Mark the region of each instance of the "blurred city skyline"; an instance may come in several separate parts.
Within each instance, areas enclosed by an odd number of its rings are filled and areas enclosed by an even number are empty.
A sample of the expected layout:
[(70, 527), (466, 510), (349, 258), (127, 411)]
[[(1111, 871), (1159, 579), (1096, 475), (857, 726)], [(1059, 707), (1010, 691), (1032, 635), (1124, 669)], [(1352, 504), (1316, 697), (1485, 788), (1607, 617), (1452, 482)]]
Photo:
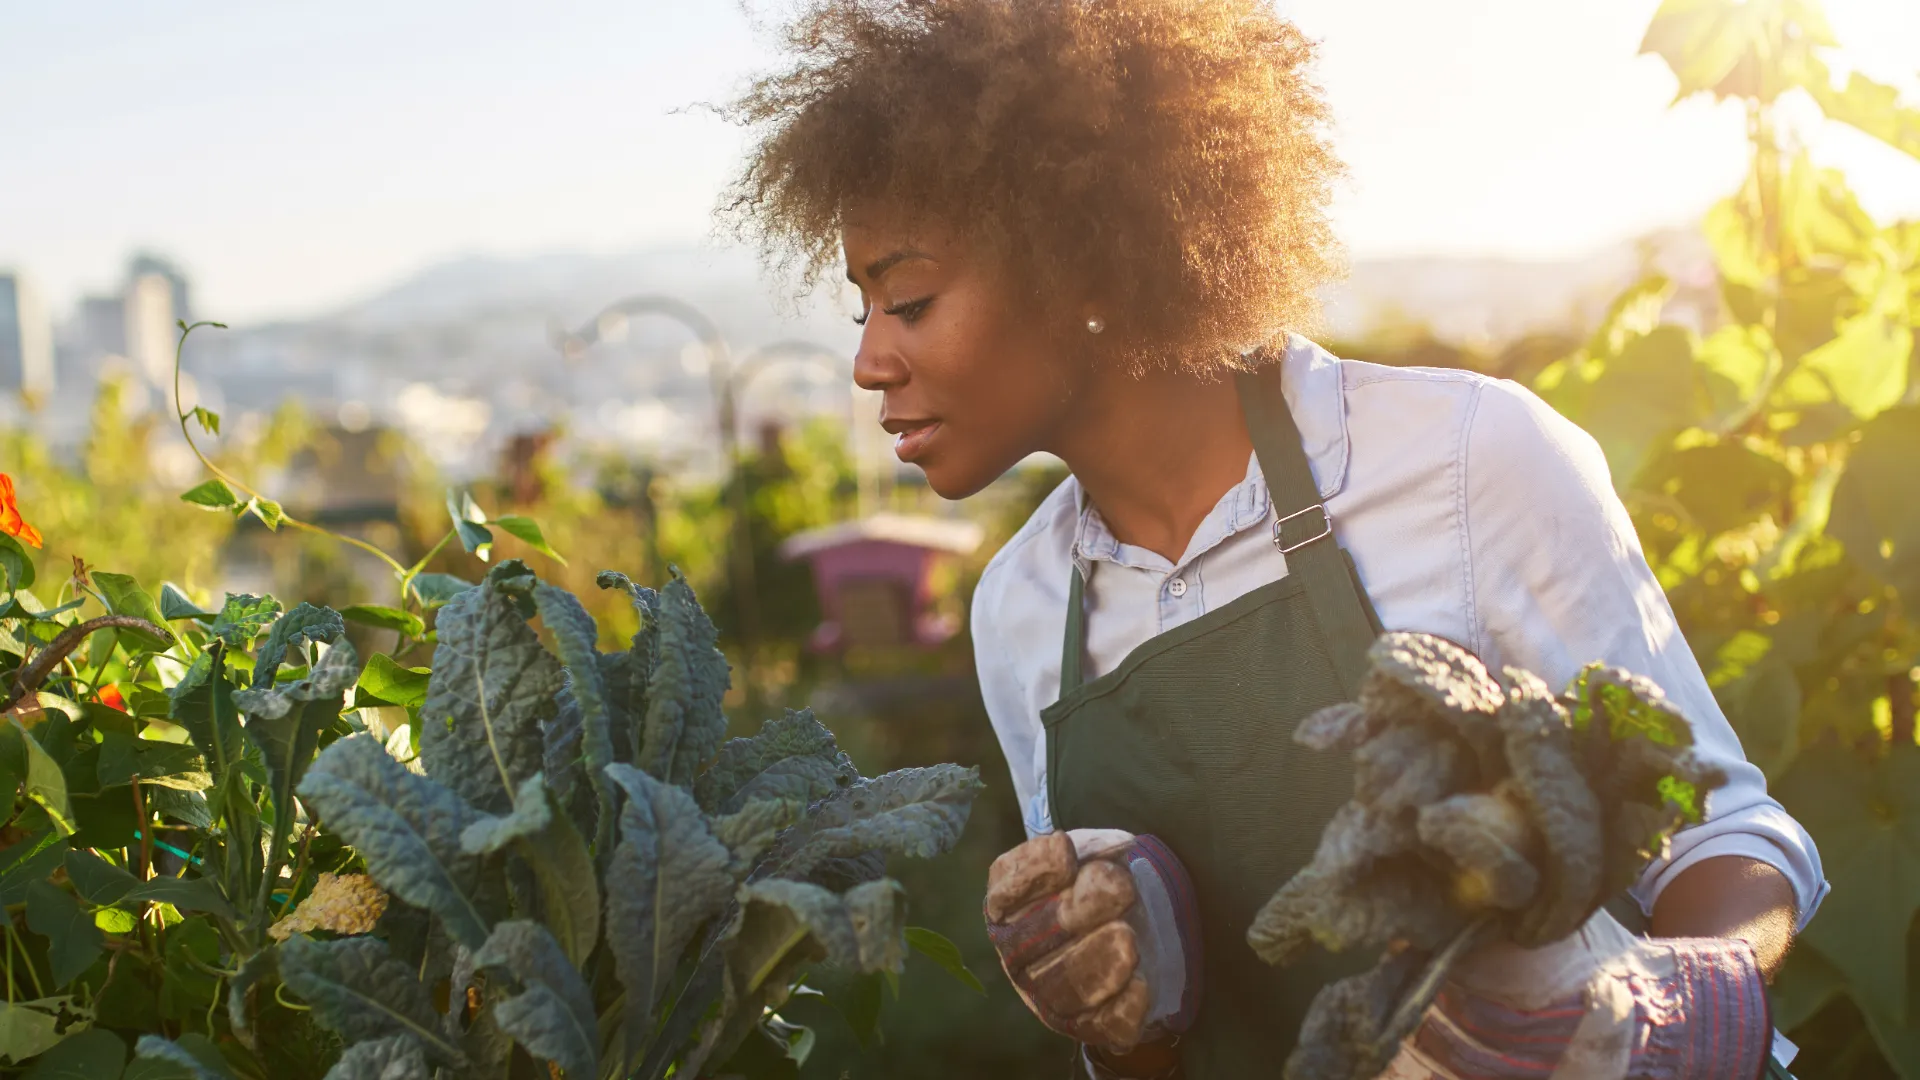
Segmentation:
[[(737, 163), (746, 136), (698, 104), (724, 100), (772, 56), (765, 26), (784, 4), (659, 3), (578, 3), (535, 11), (498, 4), (330, 5), (323, 20), (311, 10), (214, 3), (169, 12), (121, 2), (87, 8), (0, 4), (0, 267), (23, 271), (56, 321), (75, 319), (86, 295), (116, 292), (129, 255), (150, 250), (175, 261), (192, 281), (199, 315), (252, 323), (337, 312), (461, 256), (512, 258), (555, 252), (600, 256), (708, 243), (713, 202)], [(1336, 204), (1337, 225), (1357, 259), (1424, 256), (1566, 259), (1693, 218), (1738, 182), (1744, 159), (1743, 124), (1731, 106), (1695, 101), (1668, 111), (1673, 79), (1655, 58), (1633, 56), (1656, 0), (1493, 0), (1448, 6), (1402, 0), (1280, 0), (1278, 5), (1323, 45), (1321, 70), (1351, 174)], [(1916, 92), (1910, 45), (1920, 39), (1920, 5), (1903, 0), (1826, 0), (1847, 61)], [(1847, 169), (1868, 208), (1883, 216), (1920, 213), (1920, 189), (1895, 151), (1830, 127), (1811, 139), (1816, 156)]]

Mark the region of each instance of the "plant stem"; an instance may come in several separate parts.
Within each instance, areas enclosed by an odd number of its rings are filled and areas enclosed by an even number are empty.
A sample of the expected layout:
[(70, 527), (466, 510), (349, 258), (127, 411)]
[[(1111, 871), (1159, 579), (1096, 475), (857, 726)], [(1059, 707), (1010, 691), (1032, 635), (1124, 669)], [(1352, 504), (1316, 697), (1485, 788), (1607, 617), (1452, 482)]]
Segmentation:
[(30, 956), (25, 950), (24, 943), (18, 940), (18, 931), (16, 926), (10, 921), (7, 932), (12, 947), (17, 947), (25, 964), (30, 978), (33, 984), (36, 998), (43, 998), (47, 995)]
[(7, 710), (37, 691), (42, 683), (79, 645), (88, 636), (99, 629), (118, 628), (138, 630), (166, 640), (173, 640), (171, 632), (143, 619), (121, 615), (104, 615), (78, 624), (63, 631), (27, 664), (18, 670), (13, 691), (0, 705), (0, 711)]

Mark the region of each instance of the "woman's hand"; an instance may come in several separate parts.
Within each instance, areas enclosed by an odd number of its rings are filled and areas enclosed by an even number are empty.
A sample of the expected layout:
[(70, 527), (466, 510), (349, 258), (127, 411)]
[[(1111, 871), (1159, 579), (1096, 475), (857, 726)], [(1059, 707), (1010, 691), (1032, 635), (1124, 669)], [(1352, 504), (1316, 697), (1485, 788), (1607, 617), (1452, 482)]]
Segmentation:
[[(1003, 854), (991, 867), (985, 906), (988, 929), (1009, 978), (1035, 1015), (1051, 1029), (1105, 1051), (1124, 1052), (1153, 1037), (1182, 1030), (1190, 1022), (1188, 962), (1197, 963), (1197, 949), (1183, 948), (1174, 912), (1190, 905), (1191, 887), (1178, 863), (1159, 841), (1109, 829), (1039, 836)], [(1153, 894), (1142, 904), (1142, 884)], [(1197, 990), (1197, 971), (1190, 983)]]

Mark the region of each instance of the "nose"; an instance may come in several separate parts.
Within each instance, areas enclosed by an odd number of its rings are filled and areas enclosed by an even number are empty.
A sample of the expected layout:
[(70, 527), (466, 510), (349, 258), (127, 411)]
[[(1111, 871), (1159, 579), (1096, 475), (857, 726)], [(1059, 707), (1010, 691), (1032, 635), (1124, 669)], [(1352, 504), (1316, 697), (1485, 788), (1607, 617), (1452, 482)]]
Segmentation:
[(903, 357), (878, 319), (872, 319), (864, 329), (854, 359), (854, 381), (858, 387), (871, 391), (884, 391), (904, 384), (908, 378), (908, 369)]

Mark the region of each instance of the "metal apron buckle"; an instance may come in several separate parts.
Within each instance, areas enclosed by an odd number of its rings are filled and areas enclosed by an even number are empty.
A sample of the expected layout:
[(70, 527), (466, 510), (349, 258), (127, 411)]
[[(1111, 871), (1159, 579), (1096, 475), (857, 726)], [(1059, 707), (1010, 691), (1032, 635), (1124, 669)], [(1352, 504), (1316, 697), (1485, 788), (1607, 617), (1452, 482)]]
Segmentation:
[[(1282, 555), (1288, 554), (1316, 541), (1330, 536), (1332, 528), (1332, 515), (1323, 504), (1315, 504), (1276, 520), (1273, 527), (1273, 543)], [(1291, 545), (1285, 544), (1282, 537), (1282, 527), (1288, 522), (1307, 514), (1316, 512), (1321, 513), (1324, 525), (1319, 533)]]

